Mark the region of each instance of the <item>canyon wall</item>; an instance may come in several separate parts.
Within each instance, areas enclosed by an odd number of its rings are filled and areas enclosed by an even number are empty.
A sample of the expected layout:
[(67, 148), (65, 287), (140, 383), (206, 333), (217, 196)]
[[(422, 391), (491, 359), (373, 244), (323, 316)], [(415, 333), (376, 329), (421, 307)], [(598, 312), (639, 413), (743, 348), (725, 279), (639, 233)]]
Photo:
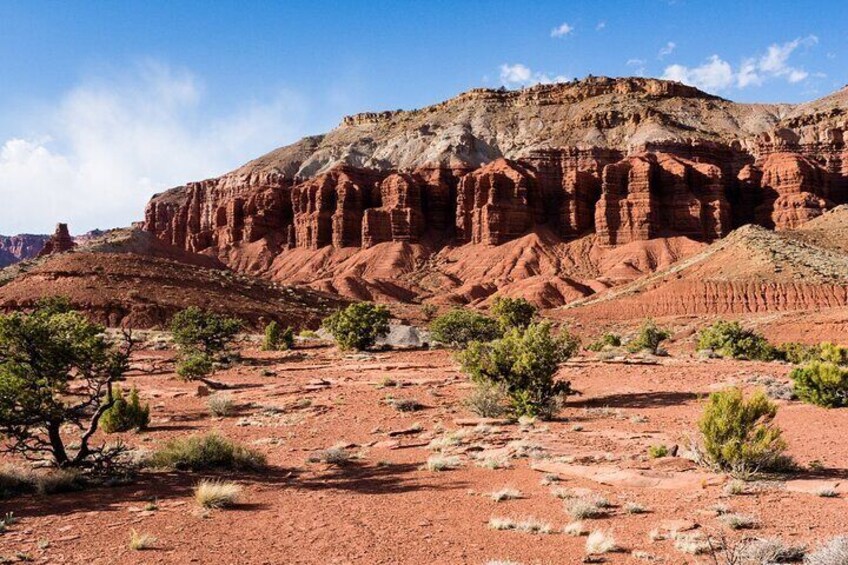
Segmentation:
[(43, 247), (48, 237), (44, 235), (23, 234), (12, 236), (0, 236), (0, 268), (25, 260), (35, 258)]
[(186, 250), (212, 254), (241, 269), (246, 265), (238, 257), (247, 246), (259, 246), (271, 259), (290, 250), (365, 249), (387, 242), (428, 245), (431, 250), (468, 244), (500, 245), (543, 227), (565, 241), (596, 233), (598, 246), (610, 248), (655, 238), (683, 236), (702, 243), (720, 239), (739, 226), (751, 223), (778, 230), (793, 228), (848, 200), (848, 156), (843, 137), (848, 90), (804, 106), (736, 104), (666, 80), (589, 78), (583, 81), (512, 91), (476, 89), (445, 102), (421, 110), (368, 113), (346, 118), (338, 129), (280, 149), (221, 177), (187, 184), (154, 197), (146, 208), (144, 229)]

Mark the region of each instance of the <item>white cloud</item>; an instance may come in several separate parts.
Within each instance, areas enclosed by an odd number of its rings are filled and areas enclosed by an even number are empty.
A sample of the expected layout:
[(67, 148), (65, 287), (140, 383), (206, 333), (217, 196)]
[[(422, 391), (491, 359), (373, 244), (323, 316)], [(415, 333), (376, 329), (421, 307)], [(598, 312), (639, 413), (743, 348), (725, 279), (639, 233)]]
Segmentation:
[(547, 84), (563, 82), (567, 82), (569, 78), (562, 75), (558, 75), (552, 76), (546, 73), (535, 72), (525, 65), (517, 63), (515, 64), (502, 64), (500, 67), (500, 82), (506, 86), (528, 86), (536, 84)]
[(570, 34), (574, 30), (573, 26), (569, 25), (569, 24), (565, 22), (560, 25), (552, 30), (550, 35), (554, 38), (559, 38), (564, 37)]
[(242, 109), (212, 119), (205, 113), (203, 84), (191, 73), (174, 71), (166, 66), (150, 62), (139, 65), (126, 77), (87, 81), (65, 94), (42, 121), (43, 134), (33, 137), (17, 135), (0, 142), (0, 233), (49, 232), (57, 221), (67, 221), (74, 232), (125, 225), (142, 218), (144, 205), (153, 193), (179, 184), (220, 174), (278, 145), (293, 141), (302, 134), (305, 105), (298, 95), (281, 91), (272, 100), (246, 103)]
[(734, 74), (731, 65), (716, 55), (712, 55), (704, 64), (694, 68), (690, 68), (677, 64), (672, 65), (666, 68), (662, 78), (674, 80), (710, 91), (716, 91), (725, 89), (734, 83)]
[(646, 60), (637, 58), (632, 58), (627, 60), (626, 65), (629, 67), (634, 67), (633, 74), (636, 76), (646, 76)]
[(702, 65), (691, 68), (677, 63), (666, 67), (662, 78), (680, 81), (710, 91), (717, 92), (734, 87), (742, 89), (752, 86), (759, 86), (771, 79), (783, 79), (792, 84), (802, 82), (811, 75), (804, 69), (789, 65), (790, 56), (801, 46), (810, 47), (818, 43), (818, 37), (812, 35), (785, 43), (770, 45), (763, 55), (743, 59), (737, 71), (717, 55), (713, 55)]
[(604, 21), (599, 21), (596, 26), (595, 29), (598, 31), (604, 30), (606, 26), (606, 22)]
[(676, 43), (669, 41), (666, 45), (659, 50), (658, 55), (658, 59), (662, 59), (667, 56), (671, 54), (676, 48)]

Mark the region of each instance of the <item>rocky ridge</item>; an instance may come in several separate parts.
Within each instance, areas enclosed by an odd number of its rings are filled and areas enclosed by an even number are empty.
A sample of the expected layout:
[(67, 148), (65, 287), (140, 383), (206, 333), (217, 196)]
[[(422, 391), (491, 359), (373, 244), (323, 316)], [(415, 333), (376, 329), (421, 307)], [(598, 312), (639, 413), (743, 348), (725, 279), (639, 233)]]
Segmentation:
[[(187, 184), (152, 198), (146, 210), (144, 229), (182, 249), (214, 255), (231, 267), (288, 282), (306, 283), (356, 297), (407, 300), (427, 297), (429, 290), (402, 278), (446, 277), (445, 270), (428, 268), (459, 246), (500, 246), (543, 231), (545, 242), (579, 247), (589, 237), (593, 249), (611, 249), (661, 238), (682, 237), (707, 244), (748, 223), (776, 229), (791, 229), (848, 200), (848, 157), (843, 138), (847, 94), (843, 90), (816, 102), (800, 105), (737, 104), (677, 83), (652, 79), (590, 77), (585, 80), (513, 91), (478, 89), (421, 110), (368, 113), (345, 118), (337, 129), (275, 151), (221, 177)], [(462, 279), (449, 284), (452, 289), (482, 282)], [(302, 267), (295, 277), (292, 265), (312, 265), (312, 276)], [(338, 269), (345, 263), (356, 263), (354, 270)], [(459, 293), (456, 300), (472, 299), (469, 294)], [(489, 285), (483, 295), (499, 290)]]

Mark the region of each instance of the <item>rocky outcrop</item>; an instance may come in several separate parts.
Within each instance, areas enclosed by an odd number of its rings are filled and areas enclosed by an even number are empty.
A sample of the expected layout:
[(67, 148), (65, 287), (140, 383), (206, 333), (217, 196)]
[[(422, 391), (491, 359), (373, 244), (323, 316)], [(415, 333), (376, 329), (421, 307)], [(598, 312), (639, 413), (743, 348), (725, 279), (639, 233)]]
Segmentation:
[(72, 237), (70, 236), (67, 224), (59, 223), (56, 227), (54, 234), (46, 241), (42, 249), (38, 254), (38, 257), (42, 257), (65, 252), (72, 250), (76, 245)]
[(665, 153), (641, 153), (604, 168), (602, 195), (595, 212), (597, 232), (602, 242), (608, 245), (617, 245), (669, 235), (682, 235), (700, 241), (710, 241), (721, 237), (731, 230), (730, 205), (726, 196), (727, 184), (719, 167), (709, 163), (691, 161)]
[(498, 245), (510, 240), (526, 232), (532, 225), (534, 216), (532, 206), (542, 204), (538, 198), (534, 199), (530, 194), (534, 187), (530, 171), (518, 163), (499, 159), (465, 176), (460, 182), (457, 198), (457, 222), (456, 226), (457, 240), (464, 243), (481, 243), (489, 245)]
[(0, 236), (0, 268), (25, 260), (35, 258), (44, 246), (48, 238), (46, 235), (22, 234), (12, 236)]
[[(361, 273), (385, 272), (384, 265), (404, 264), (405, 272), (415, 270), (445, 249), (466, 245), (496, 246), (544, 231), (545, 241), (570, 242), (591, 236), (592, 244), (608, 250), (657, 238), (682, 237), (707, 244), (748, 223), (784, 230), (795, 227), (848, 200), (848, 159), (844, 131), (848, 124), (848, 89), (806, 105), (740, 105), (677, 83), (652, 79), (590, 77), (584, 80), (511, 91), (479, 88), (421, 110), (365, 113), (346, 118), (337, 129), (277, 150), (219, 178), (186, 184), (154, 197), (146, 209), (144, 229), (185, 250), (216, 256), (233, 268), (271, 276), (297, 271), (298, 283), (327, 275), (328, 256), (344, 257), (378, 248), (356, 259), (344, 287), (362, 287)], [(368, 288), (385, 288), (395, 282), (383, 280)], [(470, 286), (489, 289), (489, 281), (478, 281)], [(284, 267), (289, 258), (300, 267)]]
[(378, 243), (391, 241), (417, 243), (424, 231), (425, 223), (422, 208), (422, 186), (412, 176), (403, 174), (394, 174), (385, 179), (380, 185), (381, 207), (365, 210), (361, 239), (363, 247), (370, 247)]

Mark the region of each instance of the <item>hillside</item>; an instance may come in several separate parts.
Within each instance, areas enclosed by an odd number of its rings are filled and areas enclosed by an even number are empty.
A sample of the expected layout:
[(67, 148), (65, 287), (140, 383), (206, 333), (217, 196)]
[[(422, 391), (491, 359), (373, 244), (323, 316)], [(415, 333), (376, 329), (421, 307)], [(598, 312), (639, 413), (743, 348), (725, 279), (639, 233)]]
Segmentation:
[(71, 251), (54, 254), (17, 264), (0, 271), (0, 311), (11, 311), (31, 307), (38, 299), (48, 296), (65, 296), (76, 307), (104, 325), (146, 328), (165, 326), (174, 313), (189, 306), (197, 306), (244, 319), (253, 329), (260, 329), (271, 319), (296, 327), (316, 327), (322, 318), (340, 302), (333, 297), (309, 290), (297, 289), (234, 273), (220, 265), (215, 259), (173, 248), (145, 233), (135, 230), (113, 230)]
[(658, 316), (721, 314), (744, 314), (783, 311), (810, 311), (824, 308), (848, 306), (848, 252), (839, 236), (844, 234), (848, 219), (848, 207), (841, 206), (794, 230), (771, 231), (758, 226), (745, 226), (700, 252), (657, 272), (625, 285), (570, 304), (568, 308), (579, 311), (582, 316), (619, 320)]

